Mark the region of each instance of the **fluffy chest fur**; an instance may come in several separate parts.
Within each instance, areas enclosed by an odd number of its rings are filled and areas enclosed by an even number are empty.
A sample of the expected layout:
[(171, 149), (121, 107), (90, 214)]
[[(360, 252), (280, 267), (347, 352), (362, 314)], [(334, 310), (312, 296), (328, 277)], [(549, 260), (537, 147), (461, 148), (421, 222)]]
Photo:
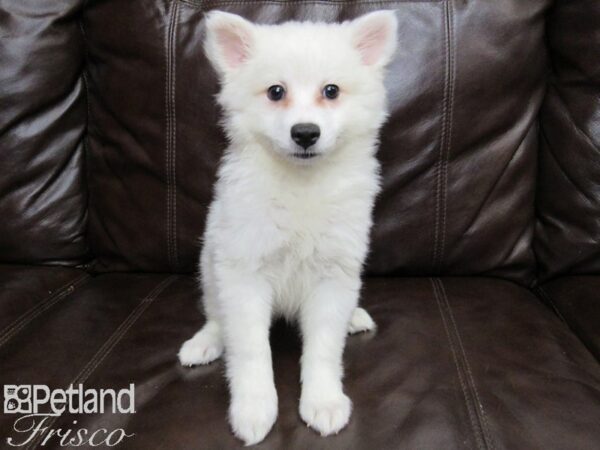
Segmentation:
[(362, 156), (354, 161), (346, 157), (342, 162), (332, 158), (316, 170), (296, 167), (291, 168), (269, 157), (260, 158), (260, 152), (244, 151), (227, 155), (223, 160), (208, 223), (206, 241), (213, 245), (212, 252), (217, 263), (228, 264), (259, 273), (269, 281), (279, 302), (293, 308), (319, 279), (344, 272), (351, 276), (358, 277), (367, 251), (372, 207), (378, 188), (378, 166), (374, 157), (362, 148)]

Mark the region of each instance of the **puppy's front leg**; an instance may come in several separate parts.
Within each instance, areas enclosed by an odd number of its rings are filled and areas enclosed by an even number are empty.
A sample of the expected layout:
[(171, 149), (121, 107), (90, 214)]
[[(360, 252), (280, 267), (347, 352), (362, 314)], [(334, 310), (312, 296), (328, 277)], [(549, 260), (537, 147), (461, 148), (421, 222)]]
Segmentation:
[(329, 279), (321, 282), (302, 307), (301, 326), (303, 337), (303, 349), (301, 375), (302, 389), (300, 404), (300, 415), (307, 424), (324, 436), (336, 433), (348, 423), (351, 411), (351, 401), (343, 392), (342, 379), (343, 373), (342, 358), (346, 335), (351, 315), (357, 305), (360, 282), (356, 280), (342, 279)]
[(249, 445), (262, 441), (271, 428), (277, 417), (277, 395), (274, 384), (269, 336), (271, 317), (271, 288), (258, 274), (244, 276), (232, 271), (221, 273), (220, 297), (224, 330), (225, 353), (231, 397), (229, 413), (230, 422), (235, 435)]

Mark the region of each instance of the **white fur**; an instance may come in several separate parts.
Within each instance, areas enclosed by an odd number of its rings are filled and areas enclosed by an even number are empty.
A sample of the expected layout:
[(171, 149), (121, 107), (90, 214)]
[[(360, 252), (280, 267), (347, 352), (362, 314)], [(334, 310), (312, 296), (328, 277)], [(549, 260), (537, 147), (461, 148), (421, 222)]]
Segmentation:
[[(202, 330), (183, 345), (179, 355), (183, 365), (207, 364), (225, 352), (231, 395), (230, 420), (234, 433), (248, 445), (261, 441), (270, 430), (277, 416), (277, 395), (274, 384), (268, 331), (274, 315), (298, 320), (303, 338), (300, 414), (304, 422), (323, 435), (337, 433), (350, 420), (351, 404), (342, 387), (342, 356), (346, 334), (374, 329), (374, 323), (365, 310), (357, 307), (361, 283), (360, 274), (367, 252), (372, 209), (379, 186), (379, 168), (375, 155), (378, 131), (386, 116), (383, 70), (393, 53), (396, 40), (396, 20), (393, 13), (381, 11), (341, 24), (306, 23), (290, 22), (276, 26), (256, 25), (230, 13), (214, 12), (207, 15), (206, 53), (220, 76), (222, 88), (218, 100), (225, 112), (224, 125), (230, 141), (219, 170), (214, 199), (209, 211), (200, 265), (207, 322)], [(289, 136), (292, 125), (304, 122), (316, 123), (322, 132), (313, 150), (318, 156), (301, 161), (292, 155), (300, 149)], [(286, 87), (286, 102), (273, 102), (266, 97), (267, 88), (275, 83)], [(340, 97), (331, 101), (320, 96), (325, 84), (339, 85)]]

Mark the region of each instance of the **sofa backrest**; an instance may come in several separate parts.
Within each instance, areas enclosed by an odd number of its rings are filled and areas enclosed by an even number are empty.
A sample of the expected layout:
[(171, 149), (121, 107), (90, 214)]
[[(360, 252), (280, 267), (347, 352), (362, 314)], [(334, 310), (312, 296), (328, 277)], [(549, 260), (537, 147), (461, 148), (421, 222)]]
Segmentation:
[(537, 201), (537, 218), (535, 249), (539, 264), (539, 277), (541, 281), (566, 274), (600, 274), (600, 3), (596, 0), (572, 0), (557, 2), (548, 19), (548, 44), (551, 51), (552, 71), (548, 81), (548, 90), (540, 116), (541, 128), (541, 139)]
[(78, 22), (83, 0), (42, 1), (36, 0), (10, 0), (0, 2), (0, 262), (35, 264), (79, 264), (88, 258), (88, 248), (85, 237), (86, 225), (86, 189), (83, 170), (83, 140), (86, 122), (86, 100), (82, 72), (84, 57), (84, 45)]
[[(597, 31), (600, 7), (595, 0), (533, 0), (331, 1), (127, 0), (41, 2), (32, 0), (6, 0), (0, 8), (0, 262), (79, 265), (92, 255), (95, 270), (194, 271), (216, 167), (226, 143), (218, 122), (219, 113), (213, 98), (219, 86), (202, 50), (204, 12), (213, 9), (227, 10), (266, 24), (293, 19), (346, 20), (374, 9), (396, 9), (400, 26), (398, 51), (387, 75), (391, 118), (382, 132), (380, 153), (385, 185), (377, 203), (368, 272), (375, 275), (492, 275), (528, 284), (534, 279), (537, 259), (541, 279), (568, 273), (597, 273), (600, 267), (599, 106), (600, 41)], [(539, 112), (551, 67), (547, 95)], [(546, 47), (550, 47), (550, 67), (546, 57)]]
[(109, 0), (88, 3), (82, 21), (86, 44), (86, 75), (89, 87), (88, 167), (89, 205), (89, 235), (98, 270), (194, 271), (216, 168), (226, 142), (218, 123), (219, 112), (213, 98), (219, 86), (202, 50), (204, 13), (211, 9), (228, 10), (259, 22), (272, 23), (293, 19), (345, 20), (374, 9), (395, 9), (400, 23), (399, 47), (387, 79), (391, 117), (383, 132), (380, 154), (385, 184), (377, 204), (368, 272), (377, 275), (400, 274), (487, 274), (530, 283), (534, 273), (532, 242), (534, 223), (534, 189), (538, 141), (537, 114), (543, 97), (545, 68), (544, 20), (549, 0), (457, 1), (331, 1), (207, 1)]

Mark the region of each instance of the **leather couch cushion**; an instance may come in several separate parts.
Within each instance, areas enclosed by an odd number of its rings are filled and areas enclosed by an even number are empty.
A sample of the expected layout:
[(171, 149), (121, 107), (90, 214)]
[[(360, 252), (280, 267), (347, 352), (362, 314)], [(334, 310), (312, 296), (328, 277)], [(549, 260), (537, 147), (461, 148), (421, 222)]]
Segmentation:
[(543, 285), (539, 289), (543, 297), (556, 311), (581, 339), (594, 355), (600, 361), (600, 276), (570, 276), (560, 278)]
[(77, 18), (84, 0), (41, 1), (37, 0), (4, 0), (0, 7), (0, 215), (0, 262), (27, 263), (76, 264), (87, 258), (88, 248), (85, 237), (86, 215), (86, 190), (83, 171), (83, 139), (86, 122), (86, 101), (82, 70), (84, 54), (83, 41)]
[[(366, 281), (362, 301), (379, 325), (376, 333), (349, 337), (345, 356), (346, 388), (355, 405), (350, 426), (335, 437), (323, 439), (302, 424), (297, 412), (299, 393), (299, 340), (293, 328), (278, 323), (271, 334), (280, 412), (276, 425), (260, 448), (328, 449), (405, 448), (481, 449), (486, 448), (594, 448), (600, 441), (597, 419), (600, 415), (600, 367), (588, 351), (561, 321), (531, 293), (509, 282), (470, 278), (414, 279), (374, 278)], [(91, 430), (123, 428), (136, 436), (127, 441), (127, 448), (239, 448), (225, 421), (228, 397), (222, 362), (190, 369), (181, 367), (175, 358), (180, 345), (201, 326), (195, 280), (186, 276), (109, 274), (96, 276), (75, 290), (68, 302), (61, 302), (0, 348), (0, 383), (44, 383), (56, 388), (82, 382), (86, 387), (118, 388), (136, 384), (136, 414), (126, 415), (109, 413), (58, 417), (49, 424), (52, 428), (84, 427)], [(4, 414), (0, 421), (0, 436), (10, 436), (14, 416)]]
[(593, 0), (557, 1), (548, 22), (548, 38), (552, 59), (552, 73), (548, 85), (548, 91), (540, 117), (542, 139), (539, 160), (539, 175), (537, 199), (537, 222), (535, 248), (540, 269), (540, 279), (545, 280), (561, 275), (600, 274), (600, 157), (600, 34), (597, 27), (600, 22), (600, 2)]
[(72, 292), (76, 286), (84, 282), (89, 276), (85, 272), (74, 269), (55, 267), (36, 267), (9, 265), (0, 265), (0, 284), (1, 288), (0, 295), (0, 348), (14, 336), (28, 327), (31, 322), (61, 301), (65, 300)]
[(536, 118), (543, 94), (545, 69), (544, 15), (551, 0), (522, 0), (453, 2), (439, 1), (329, 2), (315, 1), (267, 2), (110, 0), (88, 4), (83, 22), (89, 56), (90, 102), (90, 231), (97, 260), (96, 271), (136, 269), (140, 270), (189, 272), (194, 269), (216, 168), (225, 144), (214, 102), (218, 82), (202, 51), (204, 13), (211, 9), (224, 9), (260, 22), (272, 23), (292, 19), (346, 20), (376, 8), (396, 9), (400, 24), (399, 49), (387, 76), (392, 117), (382, 133), (381, 157), (385, 186), (377, 204), (371, 256), (367, 271), (372, 274), (492, 274), (526, 283), (532, 280), (534, 264), (531, 246), (534, 222), (534, 182), (536, 169), (537, 137)]

